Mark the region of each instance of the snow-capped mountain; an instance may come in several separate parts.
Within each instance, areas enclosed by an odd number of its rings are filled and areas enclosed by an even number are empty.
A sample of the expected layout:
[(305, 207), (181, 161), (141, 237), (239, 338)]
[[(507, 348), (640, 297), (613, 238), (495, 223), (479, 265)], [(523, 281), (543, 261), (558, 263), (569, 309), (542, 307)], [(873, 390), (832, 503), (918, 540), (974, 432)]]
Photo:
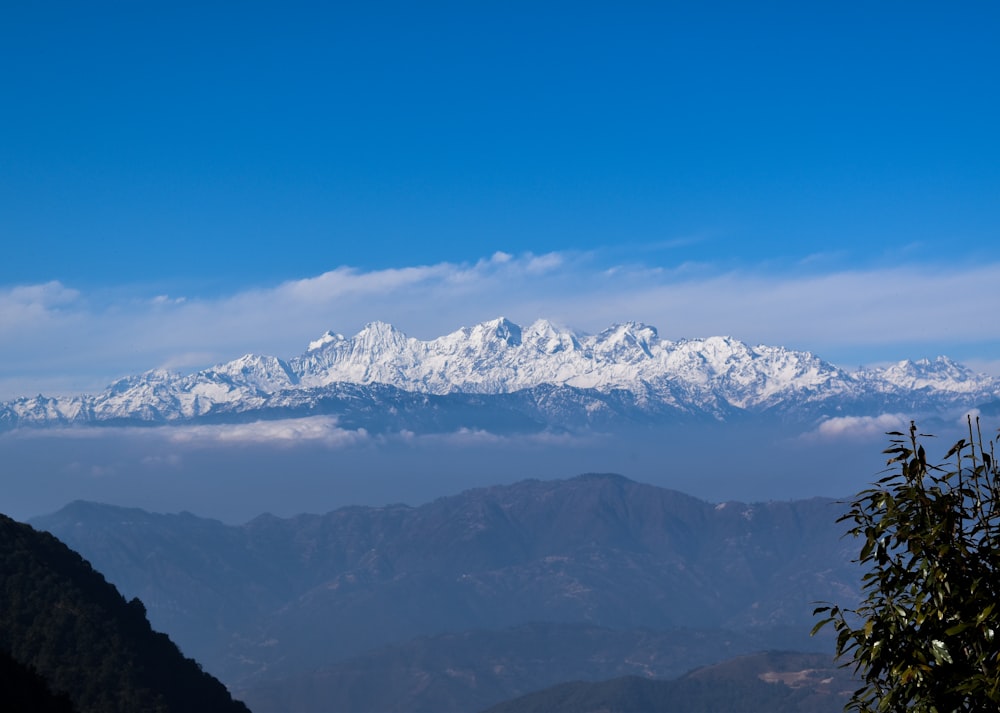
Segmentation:
[(141, 423), (178, 423), (204, 420), (221, 421), (331, 414), (357, 426), (422, 430), (497, 426), (530, 430), (693, 418), (728, 419), (746, 414), (809, 419), (827, 415), (867, 415), (900, 411), (914, 416), (966, 409), (1000, 398), (1000, 380), (977, 374), (945, 357), (848, 372), (809, 353), (762, 345), (752, 346), (727, 336), (673, 341), (660, 338), (654, 327), (632, 322), (615, 325), (596, 335), (578, 334), (541, 319), (525, 329), (502, 317), (428, 341), (417, 340), (382, 322), (371, 323), (351, 339), (329, 331), (309, 344), (305, 353), (289, 360), (251, 354), (186, 376), (158, 370), (120, 379), (98, 395), (67, 398), (27, 397), (0, 405), (0, 425), (10, 428), (27, 425)]
[(509, 393), (543, 385), (568, 386), (607, 392), (613, 389), (640, 390), (644, 384), (670, 391), (669, 387), (683, 385), (687, 391), (727, 391), (726, 400), (739, 407), (750, 406), (778, 391), (812, 387), (843, 376), (841, 371), (809, 354), (768, 347), (750, 347), (738, 341), (723, 337), (675, 342), (660, 340), (655, 328), (631, 322), (614, 326), (594, 336), (579, 335), (541, 320), (524, 329), (502, 318), (425, 342), (407, 337), (387, 323), (371, 323), (352, 339), (329, 333), (312, 344), (308, 353), (289, 362), (303, 386), (316, 387), (338, 382), (390, 384), (406, 390), (438, 394), (459, 393)]

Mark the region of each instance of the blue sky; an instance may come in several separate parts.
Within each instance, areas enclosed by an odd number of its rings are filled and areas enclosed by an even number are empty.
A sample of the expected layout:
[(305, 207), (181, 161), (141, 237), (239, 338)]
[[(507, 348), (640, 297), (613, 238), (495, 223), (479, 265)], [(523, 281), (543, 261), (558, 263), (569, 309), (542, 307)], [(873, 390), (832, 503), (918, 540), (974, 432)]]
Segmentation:
[(97, 389), (116, 376), (162, 366), (189, 371), (251, 351), (291, 356), (328, 328), (349, 334), (375, 318), (389, 321), (426, 339), (501, 314), (525, 323), (541, 316), (589, 331), (632, 318), (654, 324), (668, 339), (723, 334), (810, 350), (845, 366), (945, 353), (1000, 374), (1000, 138), (1000, 7), (991, 2), (775, 3), (197, 3), (124, 0), (92, 3), (38, 2), (6, 7), (0, 22), (0, 241), (0, 397)]

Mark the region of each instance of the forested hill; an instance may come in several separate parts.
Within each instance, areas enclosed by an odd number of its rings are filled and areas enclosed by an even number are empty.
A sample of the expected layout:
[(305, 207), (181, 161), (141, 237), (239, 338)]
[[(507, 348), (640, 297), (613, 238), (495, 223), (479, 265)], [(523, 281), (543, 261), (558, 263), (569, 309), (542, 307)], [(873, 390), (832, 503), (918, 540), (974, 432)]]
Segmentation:
[(76, 713), (68, 695), (53, 693), (47, 682), (30, 667), (18, 661), (5, 652), (0, 650), (0, 703), (5, 711), (26, 711), (32, 713)]
[[(576, 622), (618, 629), (647, 628), (797, 629), (808, 647), (814, 602), (850, 589), (860, 577), (836, 519), (841, 510), (830, 500), (715, 504), (612, 474), (590, 474), (564, 480), (534, 480), (471, 490), (418, 506), (346, 507), (325, 514), (280, 518), (263, 515), (238, 528), (189, 514), (165, 515), (80, 501), (33, 523), (55, 534), (87, 557), (127, 594), (149, 602), (151, 620), (232, 687), (240, 690), (277, 678), (325, 668), (369, 650), (439, 633), (503, 628), (535, 622)], [(783, 637), (767, 647), (800, 648)]]
[[(78, 713), (132, 713), (139, 710), (154, 713), (201, 711), (248, 713), (246, 706), (232, 699), (226, 688), (191, 659), (185, 658), (167, 635), (152, 631), (143, 605), (137, 598), (128, 603), (87, 561), (56, 538), (0, 514), (0, 651), (20, 664), (38, 672), (53, 693), (65, 693)], [(0, 693), (0, 709), (15, 710), (18, 701), (10, 700), (6, 689)]]

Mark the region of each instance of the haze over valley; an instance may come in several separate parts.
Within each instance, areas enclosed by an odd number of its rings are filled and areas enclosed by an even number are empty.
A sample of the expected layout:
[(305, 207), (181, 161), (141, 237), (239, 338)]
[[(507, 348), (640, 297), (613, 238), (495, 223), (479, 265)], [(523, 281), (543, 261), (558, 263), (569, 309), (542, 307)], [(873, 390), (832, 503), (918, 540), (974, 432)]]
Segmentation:
[[(36, 514), (60, 505), (53, 495), (152, 506), (171, 503), (235, 522), (265, 511), (293, 514), (315, 508), (317, 493), (332, 493), (327, 505), (421, 502), (471, 486), (507, 482), (518, 476), (567, 477), (585, 471), (617, 471), (710, 499), (772, 499), (848, 493), (874, 473), (875, 459), (842, 457), (843, 443), (864, 443), (913, 419), (948, 436), (967, 413), (997, 410), (1000, 380), (973, 371), (944, 357), (849, 372), (808, 353), (772, 346), (751, 346), (728, 337), (673, 341), (661, 339), (654, 327), (635, 323), (617, 324), (595, 335), (578, 334), (540, 319), (526, 329), (502, 317), (426, 342), (411, 338), (386, 323), (372, 323), (351, 339), (328, 331), (292, 360), (250, 354), (192, 374), (151, 371), (120, 379), (95, 395), (20, 398), (0, 405), (0, 441), (18, 486), (7, 506), (16, 514)], [(710, 460), (704, 454), (720, 448), (731, 458)]]

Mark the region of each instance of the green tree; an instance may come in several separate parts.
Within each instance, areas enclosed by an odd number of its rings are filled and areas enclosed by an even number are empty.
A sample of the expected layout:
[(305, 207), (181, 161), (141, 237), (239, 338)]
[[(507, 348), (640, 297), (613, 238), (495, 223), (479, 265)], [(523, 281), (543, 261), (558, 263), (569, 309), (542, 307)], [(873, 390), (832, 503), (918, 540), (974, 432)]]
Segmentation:
[(930, 465), (913, 422), (908, 435), (892, 431), (888, 475), (858, 495), (840, 521), (852, 523), (848, 532), (862, 541), (858, 560), (864, 569), (861, 603), (855, 610), (827, 604), (814, 610), (821, 618), (812, 633), (829, 624), (835, 628), (838, 657), (853, 665), (864, 683), (846, 707), (860, 711), (934, 713), (1000, 710), (1000, 506), (1000, 479), (992, 440), (984, 447), (978, 419), (969, 421), (969, 440), (962, 439), (945, 454), (946, 465)]

